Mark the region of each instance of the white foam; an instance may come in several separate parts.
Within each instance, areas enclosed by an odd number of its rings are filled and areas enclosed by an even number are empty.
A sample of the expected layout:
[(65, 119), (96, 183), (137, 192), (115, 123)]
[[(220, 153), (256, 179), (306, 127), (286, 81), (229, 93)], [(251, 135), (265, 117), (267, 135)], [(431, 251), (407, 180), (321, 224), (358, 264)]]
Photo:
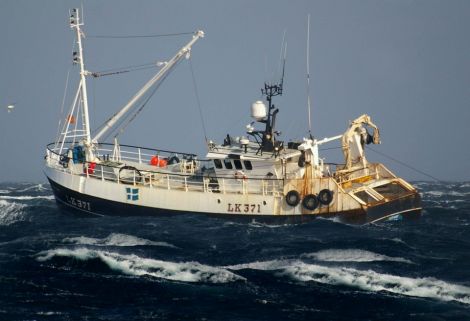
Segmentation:
[(54, 196), (53, 195), (41, 196), (6, 196), (0, 195), (0, 199), (11, 200), (29, 200), (40, 199), (53, 200), (54, 198)]
[(368, 251), (364, 250), (356, 249), (329, 249), (313, 253), (303, 254), (304, 257), (312, 258), (320, 261), (339, 262), (364, 262), (385, 261), (389, 261), (400, 262), (404, 263), (413, 264), (414, 263), (404, 258), (396, 257), (392, 257)]
[(440, 191), (428, 191), (426, 192), (422, 192), (423, 194), (428, 195), (439, 197), (443, 196), (444, 194), (444, 192)]
[(113, 233), (105, 238), (94, 238), (82, 236), (78, 237), (69, 238), (65, 238), (62, 242), (72, 243), (82, 245), (110, 246), (132, 247), (133, 246), (160, 246), (164, 247), (177, 248), (177, 247), (169, 243), (165, 242), (157, 242), (129, 235), (116, 233)]
[(24, 216), (23, 209), (26, 205), (13, 202), (9, 202), (5, 200), (0, 200), (0, 225), (9, 225), (15, 222), (21, 221), (24, 220)]
[(8, 194), (12, 192), (9, 190), (0, 190), (0, 194)]
[(378, 273), (371, 270), (363, 271), (350, 268), (339, 268), (308, 264), (302, 262), (298, 262), (286, 268), (283, 273), (291, 277), (300, 281), (313, 281), (326, 284), (343, 285), (360, 288), (360, 289), (373, 292), (384, 291), (402, 295), (437, 299), (445, 301), (456, 301), (470, 305), (470, 288), (464, 286), (452, 284), (432, 278), (412, 278)]
[(444, 281), (431, 278), (412, 278), (378, 273), (371, 270), (359, 270), (351, 268), (341, 267), (322, 266), (315, 264), (308, 264), (298, 260), (275, 260), (271, 261), (255, 262), (225, 267), (231, 270), (248, 269), (252, 269), (268, 271), (278, 271), (278, 275), (287, 276), (295, 280), (303, 282), (308, 282), (312, 281), (324, 284), (341, 285), (357, 288), (367, 291), (375, 292), (384, 291), (400, 295), (429, 298), (447, 301), (457, 301), (466, 304), (470, 304), (470, 288), (465, 286), (448, 283)]
[(48, 189), (44, 187), (43, 184), (35, 184), (37, 185), (30, 186), (20, 190), (16, 190), (16, 192), (23, 192), (32, 190), (37, 191), (43, 191)]
[(37, 256), (37, 260), (43, 262), (57, 256), (66, 257), (72, 257), (79, 260), (99, 259), (110, 268), (125, 274), (135, 276), (151, 276), (164, 279), (176, 281), (191, 282), (223, 283), (245, 280), (246, 279), (233, 273), (225, 269), (201, 264), (197, 262), (171, 262), (146, 258), (142, 258), (136, 255), (123, 255), (118, 253), (82, 248), (76, 249), (57, 249), (40, 252)]

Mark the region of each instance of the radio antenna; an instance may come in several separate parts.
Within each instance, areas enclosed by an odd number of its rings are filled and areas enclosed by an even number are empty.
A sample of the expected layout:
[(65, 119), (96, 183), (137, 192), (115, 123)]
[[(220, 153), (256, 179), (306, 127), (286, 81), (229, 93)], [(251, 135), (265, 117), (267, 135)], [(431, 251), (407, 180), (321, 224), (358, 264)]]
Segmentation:
[(310, 89), (310, 70), (309, 59), (310, 53), (309, 55), (310, 49), (310, 14), (308, 14), (307, 19), (307, 40), (306, 57), (307, 79), (307, 102), (308, 120), (309, 136), (312, 137), (311, 112), (311, 108)]

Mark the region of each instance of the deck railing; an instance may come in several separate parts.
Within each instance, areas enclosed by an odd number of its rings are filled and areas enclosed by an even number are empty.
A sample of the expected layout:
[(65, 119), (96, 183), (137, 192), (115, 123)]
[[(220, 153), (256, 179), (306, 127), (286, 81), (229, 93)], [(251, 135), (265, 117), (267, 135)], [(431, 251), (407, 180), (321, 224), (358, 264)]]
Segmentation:
[[(107, 148), (99, 148), (95, 151), (101, 162), (86, 162), (74, 163), (65, 155), (59, 155), (51, 143), (47, 148), (47, 161), (49, 166), (61, 171), (90, 178), (113, 182), (120, 184), (136, 186), (144, 186), (161, 189), (218, 193), (281, 195), (283, 191), (283, 179), (259, 178), (236, 178), (232, 176), (223, 177), (219, 176), (216, 177), (214, 172), (210, 172), (211, 160), (197, 160), (196, 155), (176, 152), (137, 147), (126, 145), (120, 145), (119, 153), (115, 153), (113, 149)], [(149, 165), (151, 158), (156, 155), (168, 159), (173, 156), (181, 157), (177, 163), (168, 165), (163, 168)], [(100, 144), (100, 146), (111, 144)]]

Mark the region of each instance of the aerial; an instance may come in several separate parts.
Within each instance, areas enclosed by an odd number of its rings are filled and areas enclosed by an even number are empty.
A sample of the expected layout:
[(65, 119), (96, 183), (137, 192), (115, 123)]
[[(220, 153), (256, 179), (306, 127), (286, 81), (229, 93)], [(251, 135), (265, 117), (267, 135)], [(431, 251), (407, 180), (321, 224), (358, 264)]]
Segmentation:
[[(470, 244), (468, 206), (470, 191), (468, 171), (469, 151), (465, 148), (469, 115), (469, 61), (465, 59), (470, 47), (464, 36), (470, 6), (462, 0), (445, 6), (439, 1), (309, 1), (292, 4), (285, 2), (146, 2), (46, 2), (6, 1), (0, 3), (4, 49), (0, 53), (3, 71), (0, 80), (0, 146), (0, 249), (1, 317), (11, 320), (36, 319), (192, 319), (217, 320), (330, 319), (335, 320), (440, 318), (462, 320), (469, 316), (470, 280), (467, 271)], [(132, 291), (115, 291), (124, 286)]]

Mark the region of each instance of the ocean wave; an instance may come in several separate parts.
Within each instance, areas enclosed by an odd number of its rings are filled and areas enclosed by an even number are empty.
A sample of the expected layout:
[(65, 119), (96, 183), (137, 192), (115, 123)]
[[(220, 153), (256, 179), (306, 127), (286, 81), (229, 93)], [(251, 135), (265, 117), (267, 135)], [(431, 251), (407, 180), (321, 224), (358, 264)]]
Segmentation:
[(0, 194), (8, 194), (12, 192), (9, 190), (0, 190)]
[(470, 305), (470, 288), (463, 286), (449, 283), (432, 278), (412, 278), (378, 273), (371, 270), (364, 271), (350, 268), (335, 268), (298, 262), (286, 268), (282, 273), (300, 281), (313, 281), (325, 284), (342, 285), (359, 288), (363, 290), (375, 292), (384, 291), (407, 296), (422, 297), (436, 299), (444, 301), (456, 301)]
[(24, 220), (24, 216), (23, 209), (26, 205), (17, 203), (15, 202), (9, 202), (5, 200), (0, 199), (0, 225), (9, 225), (16, 222)]
[(65, 238), (63, 242), (76, 244), (81, 245), (109, 246), (131, 247), (136, 246), (160, 246), (164, 247), (177, 248), (177, 247), (169, 243), (165, 242), (157, 242), (145, 239), (130, 235), (115, 233), (113, 233), (105, 238), (94, 238), (82, 236), (79, 237)]
[(329, 249), (313, 253), (304, 254), (303, 257), (312, 258), (316, 260), (322, 261), (335, 262), (363, 262), (386, 261), (400, 262), (405, 263), (412, 264), (414, 263), (404, 258), (396, 257), (392, 257), (368, 251), (364, 250), (356, 249)]
[(54, 196), (53, 195), (41, 196), (31, 196), (27, 195), (23, 196), (6, 196), (0, 195), (0, 199), (9, 200), (30, 200), (39, 199), (54, 200)]
[(422, 196), (439, 197), (447, 196), (456, 197), (464, 197), (470, 195), (470, 192), (461, 192), (453, 190), (448, 191), (436, 190), (432, 190), (430, 191), (422, 191), (420, 192), (424, 195)]
[(367, 291), (376, 292), (384, 291), (400, 295), (436, 299), (444, 301), (455, 301), (470, 305), (470, 288), (465, 286), (450, 283), (433, 278), (412, 278), (379, 273), (371, 270), (359, 270), (351, 268), (341, 267), (322, 266), (315, 264), (308, 264), (299, 260), (271, 260), (273, 261), (255, 262), (224, 267), (230, 270), (253, 269), (267, 271), (277, 271), (279, 276), (286, 276), (300, 282), (315, 282), (332, 285), (341, 285), (356, 288)]
[(244, 280), (246, 279), (225, 269), (201, 264), (197, 262), (173, 262), (144, 258), (134, 255), (125, 255), (113, 252), (104, 251), (85, 248), (67, 249), (59, 249), (49, 250), (38, 253), (36, 259), (41, 262), (47, 261), (55, 257), (70, 257), (78, 260), (85, 261), (95, 259), (99, 259), (111, 269), (127, 275), (136, 276), (148, 276), (175, 281), (190, 282), (217, 283), (225, 283)]
[(28, 187), (21, 189), (15, 191), (18, 192), (24, 192), (33, 190), (34, 191), (38, 191), (38, 192), (47, 190), (49, 188), (44, 187), (42, 183), (31, 186), (28, 186)]

